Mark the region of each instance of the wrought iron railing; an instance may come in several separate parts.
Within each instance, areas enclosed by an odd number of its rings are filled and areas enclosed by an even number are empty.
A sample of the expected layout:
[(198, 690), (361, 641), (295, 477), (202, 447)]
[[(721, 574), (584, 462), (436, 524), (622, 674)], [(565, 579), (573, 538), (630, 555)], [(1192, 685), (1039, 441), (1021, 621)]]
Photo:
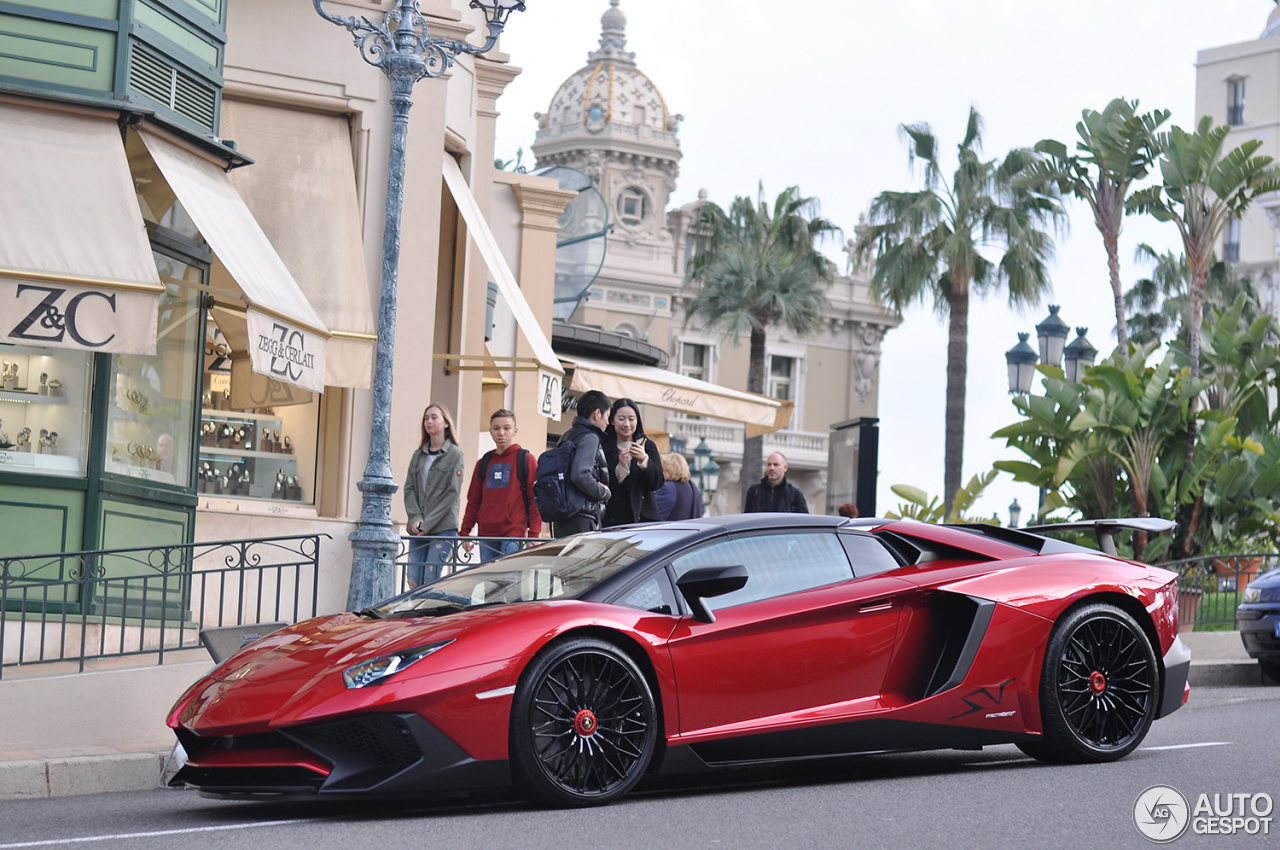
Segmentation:
[(1231, 554), (1203, 556), (1164, 563), (1159, 565), (1179, 573), (1179, 631), (1231, 631), (1237, 628), (1235, 613), (1249, 582), (1280, 565), (1280, 554), (1267, 553), (1263, 554)]
[(0, 556), (0, 677), (5, 667), (62, 661), (77, 662), (81, 672), (87, 660), (154, 653), (162, 664), (166, 653), (199, 647), (199, 632), (206, 628), (284, 620), (295, 622), (317, 615), (320, 539), (328, 534), (7, 557)]
[[(395, 563), (395, 585), (398, 593), (408, 591), (416, 564), (424, 564), (439, 569), (437, 575), (446, 575), (475, 566), (485, 560), (547, 542), (544, 538), (460, 537), (454, 536), (406, 536), (401, 537), (401, 548)], [(429, 580), (430, 574), (422, 577)]]

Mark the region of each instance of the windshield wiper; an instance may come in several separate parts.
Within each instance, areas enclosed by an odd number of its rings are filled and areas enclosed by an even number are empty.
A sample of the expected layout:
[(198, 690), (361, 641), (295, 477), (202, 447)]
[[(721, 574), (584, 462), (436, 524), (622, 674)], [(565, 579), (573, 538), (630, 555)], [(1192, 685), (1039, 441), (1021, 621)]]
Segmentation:
[(367, 607), (357, 612), (358, 615), (364, 617), (368, 617), (372, 619), (383, 619), (385, 615), (378, 609), (373, 607)]

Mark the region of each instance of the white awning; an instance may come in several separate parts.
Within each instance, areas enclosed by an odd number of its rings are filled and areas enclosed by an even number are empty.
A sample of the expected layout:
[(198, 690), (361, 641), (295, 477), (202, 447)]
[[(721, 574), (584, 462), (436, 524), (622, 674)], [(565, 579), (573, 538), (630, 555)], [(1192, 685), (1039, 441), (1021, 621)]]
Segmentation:
[(558, 418), (560, 413), (559, 400), (564, 369), (526, 300), (471, 192), (457, 162), (446, 152), (443, 156), (443, 170), (444, 180), (454, 198), (471, 236), (501, 295), (511, 310), (521, 331), (532, 348), (539, 368), (539, 412), (549, 418)]
[(793, 407), (792, 403), (765, 396), (730, 389), (653, 366), (607, 361), (571, 355), (562, 362), (573, 371), (568, 390), (576, 392), (599, 389), (612, 399), (626, 397), (638, 402), (690, 414), (745, 423), (749, 438), (784, 428), (790, 423)]
[(165, 292), (154, 262), (115, 116), (102, 117), (0, 103), (0, 280), (0, 343), (151, 355), (155, 353), (159, 294)]
[[(231, 280), (226, 282), (240, 290), (246, 306), (245, 329), (249, 358), (253, 372), (314, 392), (323, 392), (326, 373), (326, 346), (330, 334), (223, 170), (210, 161), (149, 132), (142, 133), (146, 146), (168, 183)], [(214, 284), (219, 285), (219, 264), (214, 264)], [(230, 340), (235, 335), (220, 325)]]
[(370, 389), (376, 341), (376, 321), (373, 313), (363, 245), (350, 131), (346, 117), (223, 99), (221, 135), (235, 139), (240, 150), (255, 159), (254, 166), (232, 170), (231, 180), (332, 337), (326, 346), (326, 386)]

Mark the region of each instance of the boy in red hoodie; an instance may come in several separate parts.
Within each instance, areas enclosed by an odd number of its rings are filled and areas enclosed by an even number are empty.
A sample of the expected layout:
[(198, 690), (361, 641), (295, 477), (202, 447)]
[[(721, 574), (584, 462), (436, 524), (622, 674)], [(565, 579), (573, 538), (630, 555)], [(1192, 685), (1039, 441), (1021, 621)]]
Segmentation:
[[(501, 409), (492, 414), (489, 431), (496, 448), (486, 454), (478, 461), (470, 483), (467, 506), (461, 523), (460, 536), (468, 536), (473, 526), (478, 526), (478, 535), (483, 538), (513, 537), (519, 538), (540, 536), (542, 524), (534, 494), (537, 464), (531, 453), (514, 443), (518, 431), (514, 412)], [(522, 546), (518, 541), (480, 541), (480, 562), (484, 563), (519, 550)], [(468, 542), (466, 547), (469, 552), (472, 545)]]

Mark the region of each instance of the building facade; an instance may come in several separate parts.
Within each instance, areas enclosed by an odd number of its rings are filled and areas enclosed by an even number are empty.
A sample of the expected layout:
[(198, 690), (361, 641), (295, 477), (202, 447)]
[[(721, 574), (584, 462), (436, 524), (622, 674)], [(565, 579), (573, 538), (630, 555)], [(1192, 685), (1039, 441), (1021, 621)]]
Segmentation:
[[(670, 199), (680, 173), (679, 127), (684, 116), (674, 113), (653, 81), (638, 66), (626, 43), (626, 18), (617, 0), (609, 0), (598, 47), (589, 53), (587, 63), (560, 86), (545, 113), (538, 113), (533, 149), (540, 169), (553, 166), (580, 170), (600, 192), (613, 226), (598, 277), (586, 288), (559, 287), (557, 317), (640, 340), (665, 351), (668, 372), (745, 392), (749, 362), (748, 340), (734, 341), (684, 318), (691, 295), (684, 282), (692, 241), (688, 233), (699, 206), (709, 201), (704, 190), (693, 203), (671, 209)], [(784, 428), (765, 427), (765, 452), (780, 451), (789, 459), (789, 479), (803, 490), (813, 512), (828, 512), (828, 466), (832, 425), (852, 419), (876, 417), (881, 340), (899, 321), (872, 303), (868, 269), (848, 265), (827, 290), (832, 308), (818, 334), (799, 339), (783, 328), (768, 328), (766, 395), (794, 406)], [(750, 424), (704, 415), (674, 405), (646, 404), (643, 415), (647, 430), (664, 432), (691, 450), (705, 439), (722, 471), (711, 510), (716, 513), (737, 512), (741, 503), (742, 445)]]
[[(1231, 129), (1225, 147), (1232, 149), (1251, 139), (1262, 142), (1257, 152), (1280, 160), (1280, 6), (1269, 17), (1258, 39), (1199, 51), (1196, 64), (1195, 114), (1198, 121), (1202, 115), (1211, 117), (1215, 125), (1227, 124)], [(1267, 198), (1251, 206), (1241, 218), (1230, 221), (1215, 249), (1217, 256), (1234, 264), (1238, 273), (1251, 279), (1266, 309), (1274, 313), (1280, 308), (1280, 291), (1277, 287), (1277, 262), (1280, 257), (1280, 198)]]
[[(561, 409), (541, 404), (540, 387), (563, 373), (549, 346), (559, 216), (577, 194), (544, 177), (494, 171), (495, 102), (519, 71), (500, 50), (459, 60), (447, 77), (419, 82), (410, 116), (399, 276), (393, 410), (374, 411), (370, 386), (379, 297), (391, 118), (387, 79), (363, 60), (346, 33), (293, 0), (32, 0), (0, 6), (0, 28), (9, 46), (0, 54), (0, 145), (8, 165), (0, 184), (0, 298), (7, 300), (0, 354), (11, 377), (0, 387), (0, 540), (7, 555), (324, 532), (322, 610), (342, 607), (372, 418), (391, 415), (391, 464), (401, 477), (421, 439), (422, 409), (434, 401), (453, 410), (468, 468), (486, 446), (488, 414), (501, 406), (517, 411), (523, 441), (538, 448)], [(431, 34), (482, 42), (485, 18), (463, 0), (423, 0), (422, 10)], [(393, 6), (391, 0), (344, 0), (334, 10), (380, 20)], [(393, 520), (406, 519), (397, 495)]]

